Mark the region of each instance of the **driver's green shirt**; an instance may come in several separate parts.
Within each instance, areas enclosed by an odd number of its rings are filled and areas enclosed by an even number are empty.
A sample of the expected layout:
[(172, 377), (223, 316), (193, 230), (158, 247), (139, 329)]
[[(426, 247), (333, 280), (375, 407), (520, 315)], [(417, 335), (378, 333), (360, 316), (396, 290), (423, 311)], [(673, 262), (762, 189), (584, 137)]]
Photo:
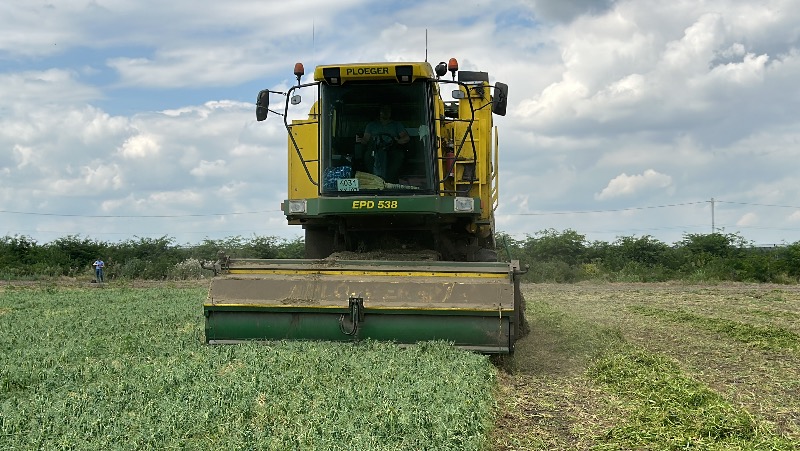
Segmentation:
[(365, 133), (370, 134), (370, 146), (374, 145), (373, 150), (374, 161), (372, 171), (372, 173), (391, 183), (397, 183), (397, 173), (402, 162), (402, 154), (388, 151), (394, 147), (395, 141), (405, 129), (404, 125), (400, 122), (396, 121), (390, 121), (386, 124), (379, 121), (375, 121), (368, 124), (365, 129)]
[(391, 135), (394, 138), (398, 138), (401, 132), (405, 131), (405, 128), (401, 122), (397, 121), (390, 121), (385, 124), (379, 121), (375, 121), (368, 124), (365, 129), (365, 133), (368, 133), (372, 139), (378, 139), (378, 136), (383, 133)]

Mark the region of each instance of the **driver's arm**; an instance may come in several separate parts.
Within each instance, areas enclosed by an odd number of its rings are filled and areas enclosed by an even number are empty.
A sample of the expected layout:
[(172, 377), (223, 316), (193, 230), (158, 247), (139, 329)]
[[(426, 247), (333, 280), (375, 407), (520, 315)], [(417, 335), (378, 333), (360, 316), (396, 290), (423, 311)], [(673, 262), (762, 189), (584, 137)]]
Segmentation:
[(406, 130), (404, 129), (400, 132), (396, 141), (399, 144), (405, 144), (409, 142), (410, 141), (410, 137)]
[(371, 130), (374, 130), (374, 124), (375, 123), (371, 122), (366, 125), (362, 136), (359, 141), (357, 138), (357, 142), (359, 142), (365, 145), (368, 143), (372, 135)]

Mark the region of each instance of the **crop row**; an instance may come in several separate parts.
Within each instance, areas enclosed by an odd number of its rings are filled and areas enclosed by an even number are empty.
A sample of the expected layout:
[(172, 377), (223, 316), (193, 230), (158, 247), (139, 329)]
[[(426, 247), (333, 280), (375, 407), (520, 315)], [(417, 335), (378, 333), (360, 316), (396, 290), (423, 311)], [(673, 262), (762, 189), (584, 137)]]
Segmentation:
[(0, 443), (9, 448), (70, 449), (132, 448), (143, 449), (183, 448), (198, 449), (481, 449), (491, 428), (495, 371), (485, 357), (461, 351), (439, 342), (403, 348), (387, 343), (334, 344), (295, 342), (226, 346), (203, 345), (201, 305), (204, 289), (153, 288), (141, 289), (108, 287), (104, 289), (0, 289)]

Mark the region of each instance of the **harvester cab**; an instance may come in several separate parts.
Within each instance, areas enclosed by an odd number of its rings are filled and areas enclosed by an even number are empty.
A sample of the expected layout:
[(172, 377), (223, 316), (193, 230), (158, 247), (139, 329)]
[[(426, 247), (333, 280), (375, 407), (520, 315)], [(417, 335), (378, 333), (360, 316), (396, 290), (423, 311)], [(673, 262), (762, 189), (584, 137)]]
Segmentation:
[[(510, 353), (524, 322), (518, 262), (498, 262), (494, 239), (494, 212), (498, 203), (498, 147), (493, 115), (506, 115), (508, 87), (498, 82), (491, 86), (487, 72), (460, 71), (454, 58), (433, 68), (428, 62), (325, 65), (315, 68), (313, 83), (300, 83), (305, 71), (301, 63), (295, 64), (296, 85), (284, 92), (262, 90), (256, 98), (256, 119), (262, 122), (272, 113), (282, 116), (288, 135), (288, 197), (281, 205), (289, 223), (305, 229), (305, 260), (294, 261), (226, 259), (221, 276), (214, 279), (205, 308), (207, 342), (220, 342), (255, 339), (305, 339), (348, 340), (369, 338), (407, 343), (436, 339), (452, 341), (457, 346), (489, 353)], [(290, 109), (303, 104), (303, 96), (313, 100), (307, 118), (290, 120)], [(270, 95), (284, 96), (283, 112), (270, 109)], [(451, 100), (443, 100), (442, 92), (450, 92)]]

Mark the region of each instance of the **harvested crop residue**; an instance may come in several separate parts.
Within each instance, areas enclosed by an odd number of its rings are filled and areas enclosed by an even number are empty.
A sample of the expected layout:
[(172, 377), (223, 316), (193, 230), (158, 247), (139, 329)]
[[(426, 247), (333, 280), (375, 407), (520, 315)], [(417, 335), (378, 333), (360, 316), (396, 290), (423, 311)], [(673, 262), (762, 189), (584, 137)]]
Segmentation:
[(403, 261), (438, 261), (438, 253), (431, 250), (408, 250), (400, 248), (394, 249), (377, 250), (365, 252), (355, 252), (347, 251), (337, 252), (329, 256), (325, 260), (358, 260)]
[[(795, 315), (800, 314), (800, 287), (744, 284), (694, 285), (676, 284), (631, 284), (523, 285), (531, 334), (518, 342), (514, 357), (505, 362), (499, 378), (496, 421), (490, 449), (503, 450), (538, 449), (666, 449), (679, 442), (701, 449), (793, 449), (800, 437), (800, 350), (786, 344), (786, 336), (793, 337), (800, 331)], [(600, 363), (624, 359), (651, 358), (674, 368), (673, 373), (664, 375), (666, 391), (655, 385), (647, 390), (635, 381), (647, 375), (647, 360), (632, 360), (634, 373), (628, 375), (631, 384), (621, 391), (596, 376)], [(676, 406), (678, 418), (692, 418), (691, 424), (663, 422), (646, 403), (655, 396), (667, 396)], [(685, 386), (706, 394), (706, 404), (680, 396)], [(767, 336), (768, 331), (781, 331)]]

